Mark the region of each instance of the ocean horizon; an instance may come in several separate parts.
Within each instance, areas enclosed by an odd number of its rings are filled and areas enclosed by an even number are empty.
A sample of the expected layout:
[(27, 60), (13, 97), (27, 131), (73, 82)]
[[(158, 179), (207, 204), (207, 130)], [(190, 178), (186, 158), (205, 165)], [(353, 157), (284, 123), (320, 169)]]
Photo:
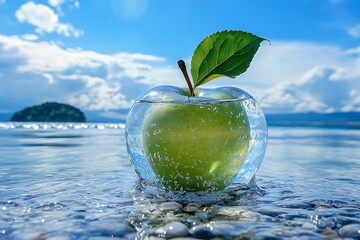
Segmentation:
[[(329, 113), (309, 112), (304, 113), (274, 113), (265, 115), (268, 126), (277, 127), (301, 127), (324, 128), (356, 129), (360, 129), (360, 112), (337, 112)], [(126, 118), (128, 111), (122, 110), (119, 112), (111, 112), (111, 115), (107, 112), (93, 112), (92, 111), (90, 115), (89, 112), (85, 112), (86, 120), (87, 118), (86, 124), (126, 124)], [(9, 114), (3, 115), (0, 114), (0, 123), (12, 123), (20, 125), (27, 122), (12, 122), (8, 119), (12, 118)], [(53, 122), (42, 122), (45, 123), (50, 124)], [(105, 115), (109, 117), (101, 116)]]

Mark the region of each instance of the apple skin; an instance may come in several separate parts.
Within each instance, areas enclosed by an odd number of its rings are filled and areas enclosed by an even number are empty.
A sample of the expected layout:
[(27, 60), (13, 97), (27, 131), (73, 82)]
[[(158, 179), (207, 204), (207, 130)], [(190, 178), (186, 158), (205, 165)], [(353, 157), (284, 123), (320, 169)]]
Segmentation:
[[(142, 126), (142, 139), (144, 152), (155, 175), (166, 188), (177, 191), (194, 191), (221, 190), (230, 185), (238, 173), (246, 157), (250, 139), (250, 129), (247, 115), (240, 101), (234, 101), (235, 96), (231, 96), (225, 88), (208, 90), (197, 90), (196, 95), (201, 97), (191, 97), (189, 102), (177, 102), (176, 100), (164, 103), (153, 103), (145, 115)], [(179, 97), (171, 93), (172, 98), (183, 99), (186, 91), (178, 90)], [(197, 103), (205, 100), (206, 104)]]

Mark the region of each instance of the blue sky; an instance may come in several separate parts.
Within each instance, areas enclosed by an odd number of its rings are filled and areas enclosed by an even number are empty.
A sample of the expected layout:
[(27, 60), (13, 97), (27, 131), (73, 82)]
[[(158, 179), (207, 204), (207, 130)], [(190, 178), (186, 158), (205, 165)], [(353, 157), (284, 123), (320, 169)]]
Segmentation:
[(244, 30), (271, 40), (272, 44), (263, 43), (247, 72), (235, 79), (218, 79), (208, 83), (207, 88), (228, 85), (240, 87), (254, 95), (266, 112), (273, 113), (317, 111), (322, 112), (347, 111), (360, 111), (360, 0), (300, 0), (282, 1), (272, 0), (178, 1), (142, 0), (46, 0), (20, 1), (0, 0), (0, 113), (13, 112), (26, 106), (49, 101), (57, 101), (71, 104), (85, 110), (107, 111), (107, 115), (115, 116), (117, 110), (130, 107), (136, 97), (154, 86), (167, 85), (186, 86), (176, 63), (178, 59), (190, 60), (194, 49), (204, 37), (214, 32), (227, 29)]

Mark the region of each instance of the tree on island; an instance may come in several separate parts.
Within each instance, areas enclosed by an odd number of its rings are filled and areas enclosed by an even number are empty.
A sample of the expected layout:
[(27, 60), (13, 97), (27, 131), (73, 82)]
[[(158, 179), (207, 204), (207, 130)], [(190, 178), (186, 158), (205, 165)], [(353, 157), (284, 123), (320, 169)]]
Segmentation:
[(40, 105), (36, 105), (31, 107), (24, 108), (23, 110), (17, 112), (11, 117), (10, 121), (25, 122), (85, 122), (86, 120), (84, 113), (80, 110), (74, 107), (67, 104), (58, 103), (54, 102), (47, 102)]

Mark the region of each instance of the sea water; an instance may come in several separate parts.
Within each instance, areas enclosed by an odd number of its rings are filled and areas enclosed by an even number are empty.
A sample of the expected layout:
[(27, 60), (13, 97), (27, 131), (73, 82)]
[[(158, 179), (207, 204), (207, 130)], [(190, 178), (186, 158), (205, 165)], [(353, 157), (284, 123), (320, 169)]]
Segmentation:
[(251, 187), (233, 186), (225, 191), (206, 195), (181, 193), (176, 194), (140, 184), (127, 156), (126, 150), (123, 124), (26, 124), (0, 123), (0, 239), (152, 239), (165, 238), (232, 239), (360, 239), (360, 130), (349, 129), (301, 128), (270, 127), (268, 146), (264, 161)]

